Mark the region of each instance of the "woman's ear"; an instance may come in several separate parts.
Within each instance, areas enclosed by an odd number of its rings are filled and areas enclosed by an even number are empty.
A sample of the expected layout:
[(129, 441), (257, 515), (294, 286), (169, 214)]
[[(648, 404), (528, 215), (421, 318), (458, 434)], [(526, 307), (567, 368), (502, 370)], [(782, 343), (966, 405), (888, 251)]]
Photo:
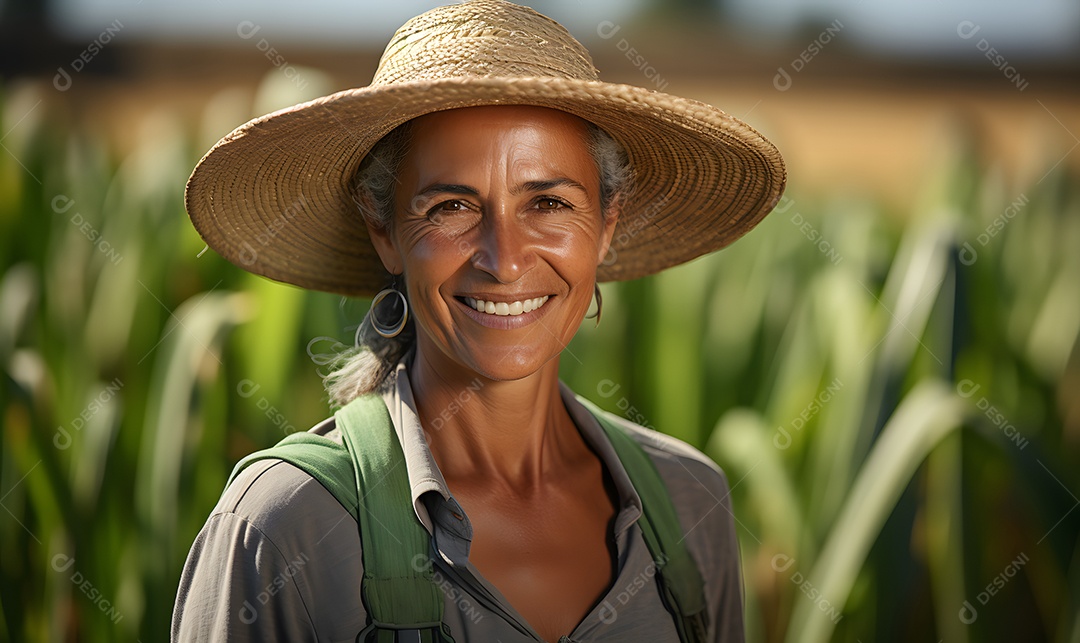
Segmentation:
[(388, 229), (373, 226), (370, 222), (365, 221), (367, 225), (369, 238), (387, 272), (393, 275), (401, 274), (403, 271), (402, 263), (392, 238)]
[(403, 262), (399, 253), (389, 225), (379, 225), (376, 221), (374, 204), (368, 195), (362, 191), (356, 201), (359, 208), (368, 232), (368, 236), (372, 245), (375, 249), (385, 269), (392, 275), (400, 274), (404, 271)]
[(621, 212), (621, 206), (620, 199), (614, 199), (609, 206), (604, 212), (602, 219), (603, 220), (600, 239), (600, 245), (598, 249), (597, 264), (599, 266), (605, 262)]

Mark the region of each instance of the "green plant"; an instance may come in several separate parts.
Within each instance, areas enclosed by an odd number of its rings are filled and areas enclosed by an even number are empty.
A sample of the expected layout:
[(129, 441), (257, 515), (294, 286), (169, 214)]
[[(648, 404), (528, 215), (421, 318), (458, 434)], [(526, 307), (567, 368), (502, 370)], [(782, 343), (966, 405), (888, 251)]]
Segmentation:
[[(728, 473), (742, 545), (749, 635), (754, 641), (1075, 640), (1080, 630), (1080, 569), (1076, 553), (1080, 523), (1075, 391), (1080, 380), (1080, 182), (1062, 165), (1040, 183), (1014, 191), (975, 157), (968, 142), (958, 140), (907, 216), (891, 216), (874, 200), (787, 198), (761, 226), (733, 247), (648, 279), (604, 286), (604, 316), (598, 328), (587, 322), (561, 358), (564, 378), (572, 388), (613, 411), (680, 437), (713, 456)], [(162, 113), (132, 154), (118, 159), (114, 143), (62, 126), (62, 114), (30, 90), (8, 94), (3, 103), (6, 154), (0, 154), (0, 352), (6, 378), (0, 393), (3, 433), (0, 468), (0, 640), (162, 640), (184, 557), (237, 459), (290, 431), (306, 429), (329, 412), (317, 373), (323, 356), (348, 341), (367, 304), (302, 291), (247, 275), (205, 250), (183, 213), (181, 186), (208, 137)], [(1022, 562), (983, 605), (978, 596), (1018, 559)], [(213, 109), (247, 114), (224, 94)], [(991, 227), (1010, 207), (1020, 209), (1000, 230)], [(979, 614), (971, 624), (960, 619), (966, 600)]]

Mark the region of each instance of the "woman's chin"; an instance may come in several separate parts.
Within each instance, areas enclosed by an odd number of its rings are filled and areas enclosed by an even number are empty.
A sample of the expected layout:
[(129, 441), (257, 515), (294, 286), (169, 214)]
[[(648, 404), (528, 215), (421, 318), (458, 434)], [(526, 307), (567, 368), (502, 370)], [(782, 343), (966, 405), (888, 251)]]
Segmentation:
[(536, 374), (549, 365), (557, 369), (558, 365), (558, 352), (551, 353), (522, 347), (483, 347), (477, 352), (469, 351), (469, 355), (461, 355), (458, 361), (485, 379), (496, 381), (514, 381), (523, 379)]

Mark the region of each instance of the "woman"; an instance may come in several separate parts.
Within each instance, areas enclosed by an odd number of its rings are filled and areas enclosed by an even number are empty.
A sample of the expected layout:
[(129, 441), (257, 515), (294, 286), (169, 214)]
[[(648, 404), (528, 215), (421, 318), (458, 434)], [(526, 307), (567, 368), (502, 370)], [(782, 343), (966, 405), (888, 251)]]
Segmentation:
[[(738, 552), (726, 481), (715, 463), (684, 443), (630, 423), (595, 414), (558, 379), (559, 356), (589, 310), (598, 280), (637, 278), (718, 249), (752, 228), (778, 201), (784, 182), (783, 162), (773, 146), (746, 125), (707, 105), (638, 88), (599, 82), (587, 52), (561, 26), (529, 9), (498, 0), (476, 0), (427, 12), (404, 25), (389, 43), (372, 84), (258, 118), (222, 140), (199, 164), (188, 183), (187, 208), (197, 228), (214, 250), (250, 271), (299, 286), (349, 295), (377, 295), (357, 335), (357, 347), (327, 380), (332, 399), (339, 405), (380, 394), (403, 454), (414, 516), (432, 543), (428, 566), (445, 602), (442, 632), (457, 641), (678, 641), (675, 611), (655, 578), (663, 561), (644, 540), (643, 493), (605, 431), (615, 421), (649, 457), (674, 507), (680, 543), (704, 580), (702, 634), (711, 642), (743, 639)], [(255, 462), (235, 476), (192, 547), (182, 578), (172, 625), (175, 640), (353, 640), (372, 627), (370, 586), (361, 593), (367, 537), (343, 504), (313, 474), (273, 457)], [(310, 431), (342, 444), (344, 429), (331, 418)]]

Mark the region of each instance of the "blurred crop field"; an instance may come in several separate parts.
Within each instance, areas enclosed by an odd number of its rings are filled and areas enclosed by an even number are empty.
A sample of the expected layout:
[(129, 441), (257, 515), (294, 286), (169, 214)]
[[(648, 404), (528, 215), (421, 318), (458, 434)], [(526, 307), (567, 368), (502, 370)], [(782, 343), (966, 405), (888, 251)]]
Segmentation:
[[(1028, 641), (1080, 642), (1080, 178), (1070, 120), (1017, 155), (996, 134), (1024, 124), (1007, 118), (988, 128), (953, 126), (933, 142), (933, 155), (901, 155), (883, 141), (905, 137), (903, 112), (878, 131), (880, 155), (862, 155), (857, 141), (828, 151), (828, 112), (807, 101), (802, 112), (758, 111), (782, 151), (789, 149), (790, 188), (774, 213), (740, 243), (649, 279), (603, 285), (604, 314), (598, 327), (587, 321), (561, 358), (562, 376), (573, 389), (617, 414), (688, 441), (715, 459), (728, 475), (741, 546), (748, 639), (753, 642)], [(330, 409), (319, 378), (331, 356), (348, 344), (369, 302), (303, 291), (246, 274), (205, 248), (183, 212), (183, 185), (197, 159), (216, 139), (251, 116), (304, 98), (274, 71), (254, 96), (228, 87), (201, 101), (196, 118), (164, 109), (113, 113), (110, 126), (90, 127), (43, 86), (30, 83), (0, 87), (0, 347), (3, 444), (0, 463), (0, 641), (165, 641), (182, 562), (238, 458), (325, 418)], [(895, 178), (856, 192), (805, 179), (839, 158)], [(740, 117), (757, 107), (753, 95), (699, 93)]]

